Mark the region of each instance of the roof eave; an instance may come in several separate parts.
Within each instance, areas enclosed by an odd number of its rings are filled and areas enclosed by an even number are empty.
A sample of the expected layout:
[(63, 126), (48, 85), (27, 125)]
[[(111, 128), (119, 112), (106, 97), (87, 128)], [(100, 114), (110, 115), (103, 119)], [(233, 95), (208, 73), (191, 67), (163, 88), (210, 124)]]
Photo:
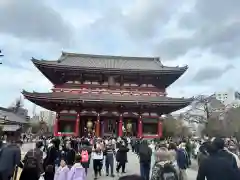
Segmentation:
[(34, 64), (45, 77), (46, 77), (46, 73), (39, 68), (43, 66), (47, 67), (54, 68), (57, 70), (64, 70), (69, 69), (73, 71), (75, 70), (91, 71), (97, 72), (95, 71), (104, 72), (102, 71), (113, 73), (129, 73), (129, 74), (133, 73), (137, 73), (158, 74), (170, 74), (179, 73), (181, 77), (181, 75), (188, 69), (188, 66), (178, 67), (171, 67), (172, 68), (176, 68), (171, 70), (164, 69), (164, 67), (168, 68), (170, 67), (165, 66), (163, 66), (163, 69), (159, 70), (149, 70), (131, 69), (119, 69), (101, 68), (86, 67), (72, 66), (68, 66), (59, 64), (58, 66), (56, 63), (58, 61), (54, 61), (55, 63), (50, 62), (52, 61), (42, 60), (38, 60), (34, 58), (32, 58), (32, 61)]
[(49, 80), (52, 84), (55, 84), (54, 80), (47, 75), (45, 71), (41, 68), (43, 66), (41, 65), (47, 64), (42, 61), (44, 60), (38, 60), (34, 58), (31, 59), (31, 60), (36, 68)]
[[(92, 99), (70, 99), (61, 97), (51, 98), (42, 96), (37, 96), (36, 93), (31, 93), (24, 90), (23, 89), (22, 94), (28, 99), (46, 99), (55, 101), (57, 100), (64, 101), (80, 101), (97, 102), (101, 102), (106, 101), (108, 100), (100, 99), (102, 100)], [(193, 100), (193, 98), (184, 99), (182, 98), (178, 98), (178, 99), (171, 101), (172, 100), (160, 101), (152, 101), (151, 104), (163, 104), (169, 101), (171, 103), (167, 103), (170, 105), (171, 104), (176, 104), (185, 105), (183, 104), (189, 105)], [(137, 104), (146, 103), (143, 101), (139, 101), (125, 100), (121, 100), (119, 101), (113, 100), (113, 102), (124, 103), (132, 103), (132, 102)]]

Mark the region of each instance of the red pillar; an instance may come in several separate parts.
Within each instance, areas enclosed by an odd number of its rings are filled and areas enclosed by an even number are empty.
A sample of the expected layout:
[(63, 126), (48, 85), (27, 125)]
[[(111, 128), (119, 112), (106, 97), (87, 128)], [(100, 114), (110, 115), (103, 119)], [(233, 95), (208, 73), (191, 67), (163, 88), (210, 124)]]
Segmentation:
[(78, 137), (79, 135), (79, 127), (80, 117), (79, 113), (77, 113), (77, 117), (75, 127), (75, 136)]
[(96, 124), (96, 128), (95, 132), (97, 137), (100, 137), (100, 116), (98, 113), (97, 118)]
[(139, 116), (138, 123), (138, 137), (141, 138), (142, 138), (143, 134), (142, 133), (142, 116)]
[(163, 119), (159, 118), (158, 123), (158, 136), (161, 137), (162, 137), (163, 133), (162, 135), (163, 128), (162, 130), (162, 120)]
[(59, 114), (57, 111), (56, 116), (56, 117), (54, 125), (54, 136), (58, 136), (58, 122), (59, 118)]
[(119, 117), (118, 130), (118, 136), (121, 137), (123, 136), (123, 132), (122, 128), (123, 124), (123, 118), (121, 113)]

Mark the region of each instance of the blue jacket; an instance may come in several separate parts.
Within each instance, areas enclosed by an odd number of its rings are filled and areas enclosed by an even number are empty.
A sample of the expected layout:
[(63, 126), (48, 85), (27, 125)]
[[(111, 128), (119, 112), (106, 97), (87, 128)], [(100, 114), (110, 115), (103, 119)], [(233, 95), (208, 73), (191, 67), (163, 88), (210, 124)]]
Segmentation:
[(175, 152), (177, 152), (177, 163), (179, 168), (182, 169), (187, 169), (189, 166), (189, 159), (187, 154), (185, 150), (183, 149), (179, 149)]

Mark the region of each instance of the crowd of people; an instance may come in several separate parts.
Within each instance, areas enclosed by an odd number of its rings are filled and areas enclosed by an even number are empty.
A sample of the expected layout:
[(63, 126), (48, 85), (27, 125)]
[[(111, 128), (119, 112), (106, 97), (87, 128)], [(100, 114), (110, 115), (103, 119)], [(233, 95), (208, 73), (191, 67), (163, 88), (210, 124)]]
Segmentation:
[[(25, 155), (23, 159), (21, 159), (20, 141), (10, 140), (1, 145), (0, 158), (0, 180), (16, 179), (18, 168), (22, 169), (19, 180), (76, 180), (87, 180), (88, 170), (91, 164), (94, 172), (94, 179), (98, 179), (102, 176), (106, 176), (115, 177), (116, 174), (121, 174), (120, 180), (131, 176), (123, 176), (126, 172), (126, 165), (128, 161), (128, 152), (132, 151), (139, 159), (140, 176), (132, 176), (131, 179), (154, 180), (186, 180), (188, 179), (186, 170), (191, 166), (192, 157), (197, 159), (199, 167), (198, 171), (197, 180), (240, 180), (240, 174), (239, 147), (236, 146), (237, 143), (230, 140), (218, 138), (211, 140), (192, 141), (191, 139), (177, 141), (170, 139), (159, 141), (151, 141), (135, 138), (123, 137), (115, 138), (111, 137), (97, 138), (89, 138), (85, 137), (81, 138), (67, 137), (58, 138), (52, 137), (41, 137), (36, 142), (36, 147), (29, 150)], [(104, 168), (106, 173), (102, 174)]]

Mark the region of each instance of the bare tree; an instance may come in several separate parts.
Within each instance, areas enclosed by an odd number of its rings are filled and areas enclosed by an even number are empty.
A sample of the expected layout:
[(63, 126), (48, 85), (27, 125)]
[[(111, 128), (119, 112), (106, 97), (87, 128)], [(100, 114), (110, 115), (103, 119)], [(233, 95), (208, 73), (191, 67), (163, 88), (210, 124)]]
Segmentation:
[(47, 132), (48, 132), (48, 128), (47, 124), (45, 120), (44, 114), (40, 114), (40, 119), (39, 123), (40, 133), (43, 134)]
[(226, 113), (225, 116), (223, 123), (224, 127), (225, 127), (227, 135), (230, 136), (236, 136), (239, 140), (240, 138), (240, 123), (239, 119), (240, 115), (240, 107), (236, 108), (229, 108)]
[(171, 115), (168, 115), (164, 118), (163, 123), (163, 133), (164, 137), (187, 137), (189, 135), (189, 131), (187, 127), (184, 124), (181, 119), (177, 119), (175, 118)]
[(14, 113), (18, 113), (20, 108), (24, 107), (23, 106), (23, 102), (21, 97), (15, 100), (15, 102), (8, 108), (11, 109)]
[(211, 119), (216, 118), (214, 119), (219, 119), (225, 112), (225, 105), (220, 102), (220, 101), (216, 99), (214, 95), (208, 96), (202, 95), (198, 95), (200, 96), (196, 96), (195, 99), (191, 105), (189, 110), (184, 113), (181, 114), (181, 117), (186, 121), (189, 123), (195, 123), (200, 124), (205, 127), (208, 127), (208, 124)]

